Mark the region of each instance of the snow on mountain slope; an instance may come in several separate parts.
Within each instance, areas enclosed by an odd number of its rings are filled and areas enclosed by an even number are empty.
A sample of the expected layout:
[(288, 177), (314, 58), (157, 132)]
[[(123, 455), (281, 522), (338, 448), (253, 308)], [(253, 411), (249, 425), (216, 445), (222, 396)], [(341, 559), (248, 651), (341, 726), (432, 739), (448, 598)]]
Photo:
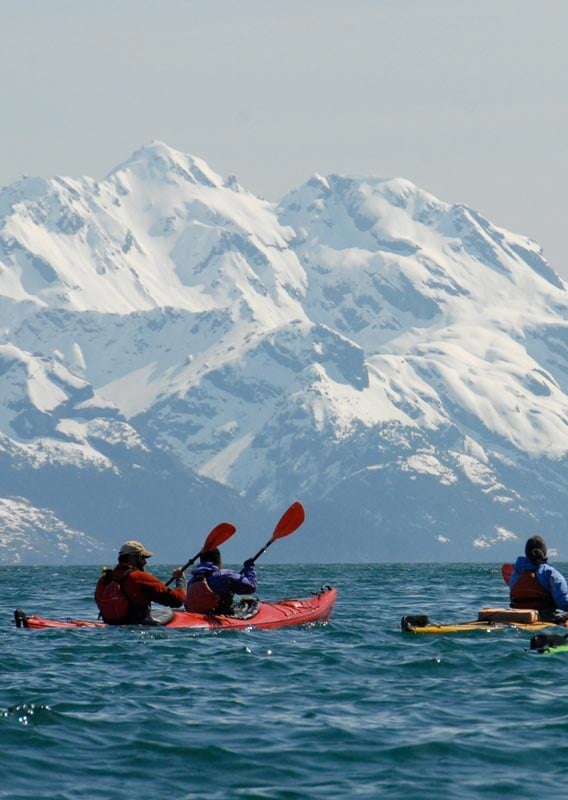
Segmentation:
[[(135, 497), (136, 466), (141, 464), (147, 493), (153, 470), (177, 486), (186, 481), (220, 507), (243, 504), (257, 520), (271, 517), (298, 496), (314, 519), (311, 534), (321, 550), (348, 557), (375, 558), (384, 553), (384, 535), (389, 537), (388, 557), (465, 557), (510, 546), (511, 537), (540, 530), (554, 533), (566, 496), (565, 468), (568, 450), (568, 298), (566, 288), (532, 241), (497, 228), (470, 208), (447, 205), (403, 179), (315, 176), (276, 205), (257, 199), (231, 179), (224, 180), (200, 160), (156, 143), (137, 152), (99, 183), (89, 179), (23, 180), (0, 193), (0, 463), (57, 464), (87, 476), (94, 497), (97, 471), (117, 477), (109, 490), (113, 497)], [(71, 523), (94, 524), (58, 494), (57, 516)], [(36, 488), (35, 505), (49, 494), (50, 467)], [(178, 536), (181, 529), (175, 499), (168, 517)], [(6, 478), (0, 493), (22, 494), (17, 483)], [(109, 508), (109, 531), (126, 518)]]
[(271, 323), (292, 302), (288, 293), (300, 291), (305, 279), (303, 270), (285, 244), (291, 233), (280, 226), (269, 204), (251, 195), (232, 182), (226, 184), (200, 160), (185, 156), (157, 142), (134, 155), (101, 182), (55, 178), (48, 181), (27, 178), (0, 192), (0, 208), (3, 212), (0, 285), (1, 296), (71, 311), (127, 314), (157, 308), (181, 308), (195, 313), (229, 308), (236, 318), (261, 320), (266, 312)]
[(36, 565), (42, 563), (54, 564), (69, 563), (81, 564), (90, 558), (98, 556), (102, 548), (96, 540), (78, 531), (71, 529), (60, 520), (48, 509), (35, 508), (22, 497), (0, 498), (0, 564), (29, 564)]
[(110, 466), (110, 461), (93, 447), (92, 441), (105, 438), (114, 444), (119, 441), (133, 450), (146, 449), (138, 434), (124, 420), (116, 408), (106, 401), (96, 398), (91, 385), (71, 373), (60, 362), (25, 352), (12, 345), (2, 345), (0, 349), (0, 374), (2, 378), (2, 391), (0, 395), (0, 430), (9, 435), (14, 447), (27, 451), (27, 458), (38, 463), (45, 459), (67, 463), (92, 461), (102, 468)]
[(305, 308), (310, 318), (346, 333), (365, 350), (369, 363), (387, 378), (393, 365), (405, 373), (405, 381), (398, 380), (400, 402), (409, 405), (404, 395), (409, 379), (436, 390), (439, 406), (448, 418), (458, 413), (464, 423), (469, 420), (475, 429), (483, 427), (527, 453), (559, 457), (568, 451), (568, 385), (565, 362), (559, 370), (548, 357), (543, 365), (535, 360), (531, 341), (536, 335), (554, 353), (553, 337), (568, 335), (568, 298), (564, 285), (542, 257), (535, 243), (496, 228), (467, 207), (446, 205), (404, 180), (354, 179), (332, 176), (314, 179), (282, 201), (280, 219), (300, 232), (293, 245), (309, 276)]

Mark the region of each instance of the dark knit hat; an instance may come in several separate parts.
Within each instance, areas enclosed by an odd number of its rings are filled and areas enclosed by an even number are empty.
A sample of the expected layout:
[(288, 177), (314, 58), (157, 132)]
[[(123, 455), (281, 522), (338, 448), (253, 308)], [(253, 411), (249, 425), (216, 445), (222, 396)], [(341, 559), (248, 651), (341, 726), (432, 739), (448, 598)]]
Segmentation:
[(547, 548), (544, 539), (540, 536), (533, 536), (527, 540), (525, 548), (525, 555), (533, 564), (537, 565), (547, 561)]
[(221, 557), (220, 550), (217, 548), (210, 549), (212, 550), (205, 551), (200, 554), (200, 563), (210, 562), (218, 566), (221, 564)]

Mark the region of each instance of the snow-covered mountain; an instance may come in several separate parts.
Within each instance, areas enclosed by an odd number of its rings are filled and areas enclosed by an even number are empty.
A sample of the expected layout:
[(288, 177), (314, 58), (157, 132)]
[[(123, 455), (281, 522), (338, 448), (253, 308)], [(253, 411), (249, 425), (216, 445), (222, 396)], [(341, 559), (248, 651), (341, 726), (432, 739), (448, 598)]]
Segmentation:
[(540, 532), (567, 558), (561, 529), (567, 505), (568, 401), (568, 293), (534, 242), (496, 227), (468, 207), (447, 205), (403, 179), (316, 176), (274, 205), (256, 197), (231, 178), (223, 179), (200, 160), (155, 143), (138, 151), (103, 181), (27, 178), (0, 191), (0, 495), (9, 511), (0, 545), (0, 561), (13, 564), (17, 547), (9, 532), (38, 519), (37, 548), (28, 535), (20, 560), (43, 560), (46, 530), (64, 531), (67, 542), (85, 540), (85, 562), (104, 554), (108, 561), (122, 537), (144, 538), (164, 560), (180, 561), (221, 518), (236, 523), (240, 533), (227, 546), (226, 557), (244, 558), (261, 544), (288, 503), (300, 498), (308, 511), (305, 526), (272, 556), (282, 561), (512, 559), (529, 534)]

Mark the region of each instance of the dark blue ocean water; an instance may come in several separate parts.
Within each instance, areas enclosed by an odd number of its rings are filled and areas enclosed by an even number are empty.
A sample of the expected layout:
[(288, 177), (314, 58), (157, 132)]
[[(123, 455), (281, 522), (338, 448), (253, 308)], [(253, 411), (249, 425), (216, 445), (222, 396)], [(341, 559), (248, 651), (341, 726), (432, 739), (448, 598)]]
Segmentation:
[[(274, 800), (397, 799), (562, 798), (568, 797), (568, 654), (544, 657), (527, 651), (530, 633), (512, 631), (431, 637), (401, 633), (400, 617), (406, 613), (426, 612), (434, 621), (471, 620), (483, 605), (507, 605), (507, 594), (497, 565), (316, 565), (305, 567), (260, 565), (260, 595), (266, 599), (313, 594), (324, 582), (336, 585), (340, 594), (331, 623), (305, 629), (210, 633), (123, 629), (29, 631), (15, 628), (11, 617), (16, 606), (42, 615), (96, 617), (92, 596), (97, 568), (1, 568), (0, 634), (2, 661), (0, 700), (1, 798), (36, 800), (120, 800), (133, 797), (224, 800), (243, 798)], [(169, 577), (169, 570), (155, 567), (156, 575)]]

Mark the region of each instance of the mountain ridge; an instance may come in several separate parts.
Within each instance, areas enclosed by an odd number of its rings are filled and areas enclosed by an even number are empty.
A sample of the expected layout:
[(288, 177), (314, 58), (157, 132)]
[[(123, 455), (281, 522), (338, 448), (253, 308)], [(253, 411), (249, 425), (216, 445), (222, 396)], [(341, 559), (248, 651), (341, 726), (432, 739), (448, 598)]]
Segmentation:
[[(312, 537), (320, 552), (379, 559), (385, 535), (394, 560), (412, 553), (452, 560), (503, 553), (515, 539), (536, 531), (558, 538), (554, 523), (566, 497), (565, 467), (568, 450), (568, 298), (565, 285), (530, 239), (498, 228), (467, 206), (446, 204), (406, 180), (317, 174), (274, 205), (255, 197), (231, 178), (223, 179), (202, 160), (156, 143), (137, 151), (102, 180), (27, 179), (0, 191), (0, 360), (0, 453), (9, 472), (18, 453), (31, 484), (38, 483), (37, 451), (68, 469), (109, 472), (117, 491), (131, 496), (132, 468), (143, 454), (145, 481), (167, 453), (173, 481), (195, 486), (194, 505), (199, 508), (201, 480), (229, 513), (232, 505), (251, 528), (263, 526), (295, 498), (305, 502)], [(93, 520), (59, 496), (54, 514), (73, 529), (93, 537)], [(116, 521), (94, 536), (105, 547), (120, 533)], [(165, 551), (170, 555), (183, 534), (178, 513)], [(162, 519), (157, 511), (148, 515), (146, 535), (160, 539), (152, 529)], [(0, 481), (0, 498), (15, 488), (7, 477)], [(383, 496), (394, 485), (401, 508)], [(287, 551), (306, 559), (301, 544)]]

